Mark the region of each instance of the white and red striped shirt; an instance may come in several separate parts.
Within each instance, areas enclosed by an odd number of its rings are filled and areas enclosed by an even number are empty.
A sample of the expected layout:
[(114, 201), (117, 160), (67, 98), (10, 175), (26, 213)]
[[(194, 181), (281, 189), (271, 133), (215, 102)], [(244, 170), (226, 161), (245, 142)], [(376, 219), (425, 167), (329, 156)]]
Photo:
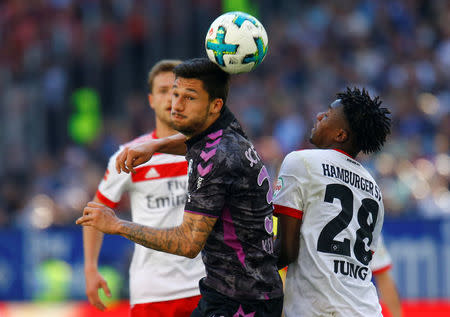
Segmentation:
[[(157, 153), (146, 163), (136, 168), (136, 174), (118, 173), (115, 168), (116, 157), (121, 152), (122, 146), (109, 160), (107, 171), (98, 188), (97, 197), (104, 204), (112, 208), (116, 207), (124, 192), (129, 192), (133, 222), (157, 228), (165, 228), (172, 227), (182, 224), (187, 186), (187, 163), (183, 156)], [(198, 282), (205, 274), (204, 266), (200, 255), (192, 259), (153, 250), (136, 244), (129, 271), (130, 275), (130, 305), (171, 300), (199, 295)], [(133, 143), (156, 137), (155, 131), (154, 133), (135, 139)]]

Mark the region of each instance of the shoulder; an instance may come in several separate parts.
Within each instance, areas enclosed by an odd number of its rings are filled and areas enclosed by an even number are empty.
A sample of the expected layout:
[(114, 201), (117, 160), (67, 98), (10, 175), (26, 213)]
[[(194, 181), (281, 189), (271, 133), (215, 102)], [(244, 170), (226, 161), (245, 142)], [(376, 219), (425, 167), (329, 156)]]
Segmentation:
[(324, 150), (312, 149), (307, 149), (303, 150), (299, 150), (291, 152), (285, 156), (281, 166), (279, 174), (282, 175), (294, 175), (298, 177), (304, 177), (308, 178), (313, 170), (317, 169), (317, 163), (320, 162), (324, 154)]
[(217, 131), (206, 136), (203, 148), (200, 152), (211, 153), (211, 152), (215, 153), (214, 158), (213, 156), (214, 161), (225, 161), (229, 158), (237, 158), (237, 156), (243, 156), (246, 150), (253, 147), (250, 141), (240, 134), (232, 130), (228, 129), (222, 129)]
[(130, 141), (126, 143), (121, 145), (120, 148), (124, 148), (123, 147), (132, 145), (149, 140), (156, 139), (155, 132), (156, 131), (152, 131), (152, 132), (147, 133), (137, 137)]
[(227, 133), (224, 133), (223, 140), (220, 145), (220, 151), (235, 152), (244, 152), (250, 148), (254, 148), (251, 142), (246, 138), (240, 134), (233, 131), (231, 131)]
[[(238, 163), (242, 158), (247, 147), (244, 148), (236, 139), (234, 136), (228, 134), (224, 134), (220, 141), (215, 148), (209, 151), (214, 151), (214, 155), (211, 160), (214, 161), (216, 166), (220, 166), (221, 170), (232, 168), (235, 168)], [(201, 153), (201, 157), (202, 155), (205, 153)], [(208, 149), (203, 150), (207, 151)]]
[(120, 145), (116, 152), (115, 152), (109, 157), (109, 161), (115, 160), (115, 159), (118, 155), (126, 146), (130, 146), (138, 143), (152, 139), (154, 139), (154, 133), (152, 132), (140, 136), (130, 141)]
[(323, 150), (313, 149), (301, 149), (303, 150), (298, 150), (291, 152), (287, 154), (284, 160), (284, 162), (289, 163), (293, 163), (293, 164), (301, 162), (314, 161), (319, 158), (323, 157), (324, 153), (324, 151)]
[(137, 137), (127, 142), (120, 145), (119, 148), (112, 156), (115, 156), (121, 152), (125, 147), (134, 145), (139, 143), (144, 142), (148, 140), (156, 139), (154, 130), (151, 132), (147, 133)]
[(328, 152), (328, 150), (318, 149), (300, 149), (289, 153), (288, 155), (290, 155), (294, 157), (303, 158), (307, 158), (320, 157), (324, 155), (324, 154)]
[[(140, 165), (141, 167), (146, 165), (159, 164), (165, 164), (181, 162), (186, 161), (184, 155), (178, 155), (163, 153), (155, 152), (150, 160)], [(115, 167), (115, 161), (118, 155), (122, 152), (125, 147), (130, 146), (144, 142), (149, 140), (153, 140), (158, 139), (155, 135), (155, 131), (139, 136), (130, 141), (120, 145), (116, 152), (111, 155), (109, 159), (110, 163), (113, 162)]]

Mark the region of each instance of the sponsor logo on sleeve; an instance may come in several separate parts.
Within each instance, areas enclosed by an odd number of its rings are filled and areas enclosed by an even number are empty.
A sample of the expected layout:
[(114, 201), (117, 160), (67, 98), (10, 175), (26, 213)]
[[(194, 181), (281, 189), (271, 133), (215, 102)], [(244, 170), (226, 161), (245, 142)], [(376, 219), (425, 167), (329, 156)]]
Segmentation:
[(277, 180), (277, 182), (275, 186), (274, 193), (274, 199), (283, 187), (284, 184), (282, 176), (281, 178), (280, 176)]

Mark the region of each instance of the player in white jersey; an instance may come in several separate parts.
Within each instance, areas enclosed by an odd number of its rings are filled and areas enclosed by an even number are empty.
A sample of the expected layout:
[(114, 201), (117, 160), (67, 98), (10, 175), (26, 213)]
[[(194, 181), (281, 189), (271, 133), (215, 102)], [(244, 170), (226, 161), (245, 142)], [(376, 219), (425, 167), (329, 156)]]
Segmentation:
[(320, 149), (298, 151), (288, 154), (282, 163), (276, 188), (276, 196), (274, 200), (275, 212), (279, 217), (279, 229), (278, 233), (280, 249), (279, 267), (289, 264), (286, 279), (284, 308), (286, 317), (299, 316), (369, 317), (374, 316), (381, 317), (381, 309), (375, 288), (371, 280), (371, 271), (368, 266), (380, 235), (384, 216), (384, 209), (380, 189), (370, 174), (355, 158), (359, 152), (369, 153), (377, 151), (381, 148), (390, 130), (389, 110), (381, 107), (378, 97), (372, 100), (365, 90), (354, 89), (337, 94), (338, 99), (329, 106), (328, 111), (317, 114), (317, 121), (311, 133), (311, 143)]
[[(135, 174), (117, 173), (115, 166), (116, 157), (121, 149), (110, 158), (104, 178), (100, 183), (94, 200), (112, 208), (118, 204), (124, 191), (129, 193), (133, 222), (161, 228), (173, 227), (182, 223), (187, 187), (187, 163), (183, 156), (164, 154), (154, 155), (151, 160), (137, 169)], [(129, 271), (131, 317), (148, 316), (190, 316), (200, 299), (198, 281), (206, 274), (200, 256), (192, 259), (153, 250), (136, 244)], [(172, 86), (175, 78), (172, 70), (181, 61), (163, 60), (156, 64), (150, 72), (148, 82), (150, 91), (149, 96), (150, 106), (155, 110), (156, 130), (133, 141), (134, 143), (148, 139), (161, 138), (177, 133), (170, 127), (171, 97)], [(100, 310), (106, 309), (98, 295), (99, 288), (103, 288), (106, 294), (110, 293), (106, 282), (98, 271), (98, 258), (104, 234), (91, 227), (83, 227), (85, 261), (86, 291), (89, 301)]]
[(374, 254), (369, 266), (371, 269), (382, 303), (385, 304), (392, 317), (402, 317), (402, 309), (399, 295), (394, 281), (389, 273), (392, 266), (392, 260), (384, 244), (382, 236), (380, 236), (376, 252)]

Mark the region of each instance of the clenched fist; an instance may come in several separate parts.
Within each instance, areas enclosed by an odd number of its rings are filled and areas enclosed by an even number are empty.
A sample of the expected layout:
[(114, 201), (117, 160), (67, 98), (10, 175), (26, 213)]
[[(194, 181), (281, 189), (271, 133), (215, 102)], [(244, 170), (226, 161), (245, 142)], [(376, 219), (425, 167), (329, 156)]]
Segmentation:
[(102, 204), (91, 201), (86, 206), (83, 211), (83, 216), (76, 220), (76, 224), (93, 227), (102, 232), (109, 234), (118, 234), (121, 220), (116, 216), (114, 211), (110, 208)]

